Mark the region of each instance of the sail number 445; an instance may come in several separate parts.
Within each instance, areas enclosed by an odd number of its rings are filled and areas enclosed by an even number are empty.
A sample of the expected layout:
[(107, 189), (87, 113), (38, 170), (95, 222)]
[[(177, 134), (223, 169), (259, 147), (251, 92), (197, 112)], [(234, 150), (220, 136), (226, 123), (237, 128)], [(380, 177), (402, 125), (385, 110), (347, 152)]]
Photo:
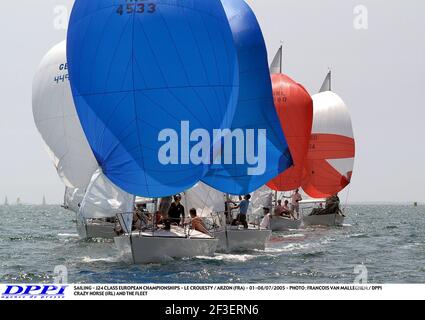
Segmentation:
[(131, 3), (127, 3), (126, 5), (119, 5), (119, 6), (116, 12), (120, 15), (127, 14), (135, 14), (133, 13), (139, 14), (148, 13), (152, 14), (152, 13), (156, 12), (156, 4), (154, 3), (148, 3), (135, 0), (132, 0)]

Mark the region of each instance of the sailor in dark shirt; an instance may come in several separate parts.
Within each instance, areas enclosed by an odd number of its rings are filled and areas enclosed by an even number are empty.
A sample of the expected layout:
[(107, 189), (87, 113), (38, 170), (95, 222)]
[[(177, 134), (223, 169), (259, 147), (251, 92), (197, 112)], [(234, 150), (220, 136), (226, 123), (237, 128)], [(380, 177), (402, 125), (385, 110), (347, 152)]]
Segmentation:
[(184, 222), (185, 216), (185, 209), (183, 205), (181, 203), (181, 196), (177, 194), (174, 198), (174, 202), (172, 203), (168, 213), (169, 219), (172, 224), (176, 224), (180, 225), (183, 220)]

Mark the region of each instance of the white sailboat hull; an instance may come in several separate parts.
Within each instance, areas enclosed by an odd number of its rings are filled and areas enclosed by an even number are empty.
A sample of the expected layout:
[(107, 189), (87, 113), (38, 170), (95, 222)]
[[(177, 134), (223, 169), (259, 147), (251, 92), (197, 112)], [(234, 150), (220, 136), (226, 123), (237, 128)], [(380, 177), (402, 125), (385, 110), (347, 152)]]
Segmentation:
[(332, 214), (328, 215), (317, 215), (305, 216), (303, 219), (304, 226), (343, 226), (344, 220), (345, 219), (342, 215), (338, 214)]
[(214, 236), (219, 240), (218, 245), (217, 252), (240, 252), (254, 250), (265, 250), (266, 244), (269, 240), (271, 236), (271, 231), (263, 229), (233, 229), (229, 226), (227, 231), (222, 230), (214, 232)]
[(115, 228), (115, 224), (111, 223), (96, 221), (87, 221), (83, 219), (77, 219), (77, 231), (80, 238), (85, 239), (113, 239), (116, 235), (114, 230)]
[(189, 237), (184, 236), (184, 230), (180, 228), (174, 228), (170, 231), (165, 231), (161, 230), (154, 233), (150, 232), (135, 232), (131, 235), (126, 235), (114, 238), (115, 244), (117, 248), (120, 252), (122, 257), (125, 261), (130, 261), (135, 264), (159, 263), (168, 261), (172, 259), (187, 258), (199, 256), (213, 256), (217, 249), (218, 240), (212, 237), (193, 231)]
[(302, 223), (302, 220), (294, 220), (289, 218), (273, 216), (270, 221), (270, 227), (273, 232), (285, 231), (292, 230), (296, 230), (300, 228)]

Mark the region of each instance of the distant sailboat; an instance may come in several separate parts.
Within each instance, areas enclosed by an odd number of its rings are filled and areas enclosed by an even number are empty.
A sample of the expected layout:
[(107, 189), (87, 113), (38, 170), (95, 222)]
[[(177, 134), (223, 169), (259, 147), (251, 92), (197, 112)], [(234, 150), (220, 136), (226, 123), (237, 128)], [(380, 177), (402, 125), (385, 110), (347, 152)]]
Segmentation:
[(43, 196), (42, 206), (46, 206), (47, 205), (46, 198), (47, 197)]
[(18, 197), (16, 201), (16, 205), (18, 206), (22, 204), (21, 201), (22, 200)]
[(9, 205), (8, 201), (8, 197), (7, 196), (5, 197), (4, 206), (8, 206)]

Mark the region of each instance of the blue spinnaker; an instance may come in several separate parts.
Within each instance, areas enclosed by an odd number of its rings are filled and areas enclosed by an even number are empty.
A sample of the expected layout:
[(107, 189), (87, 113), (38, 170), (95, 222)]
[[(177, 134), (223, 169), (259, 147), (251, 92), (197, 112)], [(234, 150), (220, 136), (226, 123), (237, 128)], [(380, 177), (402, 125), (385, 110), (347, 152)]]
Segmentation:
[(71, 84), (75, 103), (81, 123), (91, 147), (105, 175), (115, 184), (128, 193), (148, 197), (159, 197), (171, 195), (190, 188), (206, 175), (209, 168), (208, 164), (186, 163), (179, 151), (179, 164), (165, 165), (159, 161), (158, 151), (164, 143), (159, 141), (159, 133), (165, 129), (170, 129), (180, 134), (182, 121), (188, 121), (192, 129), (203, 128), (212, 135), (213, 129), (230, 127), (237, 105), (239, 78), (237, 55), (230, 26), (220, 0), (179, 0), (175, 1), (163, 0), (132, 1), (120, 0), (76, 0), (69, 23), (67, 51)]
[[(254, 175), (248, 172), (248, 168), (253, 166), (247, 163), (236, 166), (238, 153), (234, 144), (234, 158), (231, 165), (214, 165), (203, 181), (210, 186), (223, 192), (237, 195), (246, 194), (258, 189), (292, 165), (292, 158), (277, 114), (274, 105), (271, 81), (268, 64), (266, 47), (261, 29), (255, 16), (250, 7), (242, 0), (221, 0), (229, 20), (238, 54), (240, 81), (239, 99), (236, 114), (231, 126), (232, 130), (243, 129), (267, 129), (266, 150), (265, 154), (258, 154), (259, 147), (257, 138), (255, 145), (257, 156), (264, 157), (265, 166), (264, 171), (260, 170)], [(245, 146), (246, 150), (250, 147), (247, 142)]]

